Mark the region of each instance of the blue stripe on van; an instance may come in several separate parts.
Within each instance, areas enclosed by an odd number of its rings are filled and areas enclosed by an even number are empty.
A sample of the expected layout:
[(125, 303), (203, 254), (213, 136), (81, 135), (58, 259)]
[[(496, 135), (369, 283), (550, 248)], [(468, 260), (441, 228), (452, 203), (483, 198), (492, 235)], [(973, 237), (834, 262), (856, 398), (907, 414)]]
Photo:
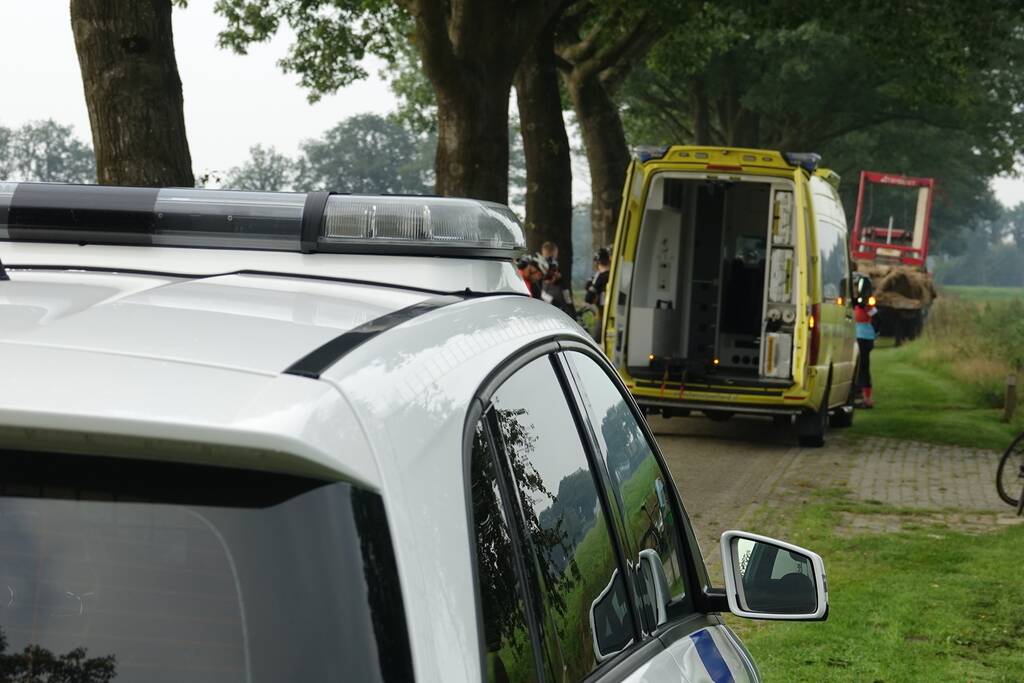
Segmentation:
[(705, 628), (689, 636), (695, 645), (700, 659), (714, 683), (735, 683), (731, 672), (712, 637)]

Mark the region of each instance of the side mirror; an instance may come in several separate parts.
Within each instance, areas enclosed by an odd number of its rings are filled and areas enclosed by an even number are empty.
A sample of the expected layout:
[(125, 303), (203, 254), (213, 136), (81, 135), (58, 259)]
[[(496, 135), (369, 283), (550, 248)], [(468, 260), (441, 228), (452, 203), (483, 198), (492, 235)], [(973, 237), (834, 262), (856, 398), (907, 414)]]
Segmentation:
[(731, 613), (747, 618), (773, 620), (826, 620), (828, 613), (828, 592), (823, 559), (812, 551), (775, 539), (741, 531), (726, 531), (720, 538), (727, 599)]
[(653, 626), (664, 624), (668, 621), (667, 606), (671, 599), (668, 581), (660, 555), (653, 549), (644, 549), (639, 552), (639, 570), (642, 575), (645, 588), (643, 597), (644, 607), (648, 614)]

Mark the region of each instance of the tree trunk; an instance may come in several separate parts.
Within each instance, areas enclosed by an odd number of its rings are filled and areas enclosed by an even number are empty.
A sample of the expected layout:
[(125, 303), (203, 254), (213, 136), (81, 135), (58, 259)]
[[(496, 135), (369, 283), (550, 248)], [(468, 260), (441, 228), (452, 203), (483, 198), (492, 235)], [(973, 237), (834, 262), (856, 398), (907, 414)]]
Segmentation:
[(91, 126), (99, 183), (144, 186), (195, 186), (184, 123), (182, 90), (174, 53), (170, 0), (70, 0), (70, 14)]
[(620, 115), (618, 109), (597, 73), (582, 71), (569, 74), (566, 80), (586, 150), (591, 178), (592, 202), (591, 214), (593, 235), (592, 243), (595, 249), (609, 246), (615, 232), (630, 156)]
[(706, 146), (711, 144), (710, 113), (709, 102), (704, 78), (693, 78), (692, 85), (692, 93), (694, 100), (693, 117), (694, 144)]
[(515, 73), (525, 51), (562, 5), (558, 0), (519, 0), (515, 2), (488, 0), (399, 0), (416, 21), (415, 40), (424, 71), (433, 86), (438, 106), (438, 147), (435, 161), (436, 189), (439, 194), (473, 197), (506, 203), (508, 192), (508, 102)]
[(515, 80), (527, 174), (526, 207), (526, 226), (528, 245), (531, 250), (539, 250), (544, 241), (553, 241), (559, 246), (559, 264), (567, 286), (571, 277), (573, 259), (572, 240), (572, 178), (570, 149), (563, 116), (554, 46), (553, 29), (545, 30), (527, 51), (516, 75)]
[(511, 83), (507, 81), (460, 78), (453, 85), (446, 81), (434, 84), (438, 107), (438, 140), (435, 160), (436, 192), (440, 195), (478, 198), (506, 204), (508, 199), (508, 165), (509, 161), (508, 112)]

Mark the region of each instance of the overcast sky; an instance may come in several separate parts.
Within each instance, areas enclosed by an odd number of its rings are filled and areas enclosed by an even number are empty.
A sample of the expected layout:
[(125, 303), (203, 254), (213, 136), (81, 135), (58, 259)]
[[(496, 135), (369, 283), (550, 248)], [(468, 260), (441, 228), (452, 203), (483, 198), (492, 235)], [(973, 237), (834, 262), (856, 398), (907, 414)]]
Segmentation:
[[(295, 154), (302, 140), (317, 136), (346, 117), (363, 112), (387, 113), (395, 108), (395, 99), (386, 83), (378, 75), (379, 67), (370, 65), (370, 78), (310, 105), (294, 74), (283, 74), (275, 62), (285, 54), (293, 36), (281, 33), (270, 43), (253, 47), (249, 54), (242, 57), (216, 47), (216, 36), (224, 20), (212, 12), (213, 0), (190, 0), (187, 9), (174, 9), (174, 33), (177, 60), (183, 85), (186, 125), (194, 167), (197, 171), (222, 170), (243, 163), (252, 144), (270, 145), (289, 155)], [(78, 64), (69, 19), (68, 0), (0, 0), (0, 81), (4, 85), (0, 102), (0, 125), (15, 127), (29, 121), (50, 118), (73, 126), (80, 138), (92, 142)], [(997, 179), (993, 184), (997, 197), (1009, 206), (1024, 201), (1024, 179)], [(586, 186), (578, 176), (574, 183), (575, 201), (582, 201)], [(584, 175), (577, 163), (577, 176)]]

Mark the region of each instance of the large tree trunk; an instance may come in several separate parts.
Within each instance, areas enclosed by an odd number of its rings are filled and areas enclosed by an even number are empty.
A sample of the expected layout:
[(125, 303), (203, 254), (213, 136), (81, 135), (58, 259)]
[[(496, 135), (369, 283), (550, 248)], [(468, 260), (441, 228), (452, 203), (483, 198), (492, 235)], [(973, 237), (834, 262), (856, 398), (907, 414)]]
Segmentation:
[(609, 245), (614, 236), (630, 156), (620, 115), (617, 107), (597, 74), (585, 71), (581, 73), (570, 73), (566, 80), (586, 150), (591, 179), (592, 202), (591, 213), (593, 235), (592, 242), (595, 250)]
[(172, 33), (171, 0), (70, 0), (71, 20), (83, 81), (97, 163), (97, 174), (99, 183), (145, 186), (194, 186), (194, 181), (184, 123), (182, 89), (175, 58)]
[(508, 102), (514, 75), (525, 51), (561, 7), (560, 0), (406, 0), (398, 0), (414, 18), (416, 26), (415, 38), (424, 71), (433, 86), (438, 105), (439, 142), (435, 163), (437, 193), (444, 195), (466, 196), (506, 203), (508, 190)]
[(436, 192), (441, 195), (470, 197), (489, 200), (505, 204), (508, 199), (509, 160), (508, 137), (508, 110), (511, 85), (507, 82), (482, 81), (471, 78), (462, 78), (458, 84), (450, 87), (435, 87), (438, 106), (438, 140), (435, 160)]
[(526, 227), (528, 244), (531, 250), (538, 250), (545, 241), (553, 241), (559, 246), (559, 265), (568, 287), (571, 276), (573, 259), (572, 240), (572, 179), (570, 149), (563, 116), (558, 74), (554, 50), (553, 31), (550, 27), (544, 31), (527, 51), (517, 73), (515, 82), (526, 165), (527, 182), (526, 199)]

